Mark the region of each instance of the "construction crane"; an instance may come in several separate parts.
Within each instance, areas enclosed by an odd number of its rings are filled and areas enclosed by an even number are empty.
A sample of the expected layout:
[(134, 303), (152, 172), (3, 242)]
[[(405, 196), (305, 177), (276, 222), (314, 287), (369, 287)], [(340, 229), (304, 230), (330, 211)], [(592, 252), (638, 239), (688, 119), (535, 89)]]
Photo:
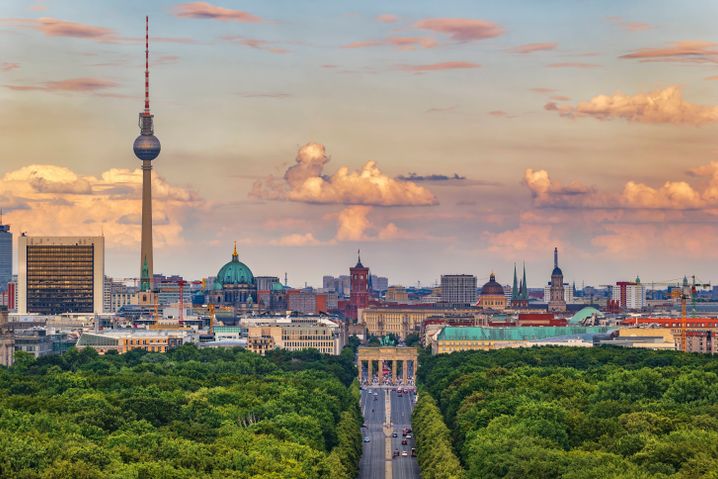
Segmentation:
[(687, 317), (688, 319), (687, 305), (690, 298), (692, 306), (691, 317), (695, 316), (695, 299), (698, 288), (704, 289), (711, 288), (711, 283), (697, 283), (695, 275), (691, 275), (692, 280), (689, 284), (686, 278), (664, 282), (650, 282), (653, 290), (655, 285), (664, 286), (667, 288), (678, 288), (680, 291), (681, 317), (680, 340), (680, 351), (687, 352)]

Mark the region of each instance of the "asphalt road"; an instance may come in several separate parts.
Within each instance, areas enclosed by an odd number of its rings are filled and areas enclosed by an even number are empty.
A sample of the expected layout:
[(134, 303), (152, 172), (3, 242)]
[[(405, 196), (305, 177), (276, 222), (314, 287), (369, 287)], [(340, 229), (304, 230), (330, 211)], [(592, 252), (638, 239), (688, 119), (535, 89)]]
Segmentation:
[[(368, 437), (370, 442), (364, 442), (363, 454), (360, 463), (359, 479), (388, 479), (385, 467), (390, 466), (392, 473), (391, 479), (415, 479), (420, 477), (418, 465), (416, 459), (410, 456), (411, 447), (415, 447), (414, 439), (408, 439), (406, 447), (401, 445), (403, 427), (410, 427), (413, 407), (413, 395), (403, 394), (401, 399), (396, 392), (389, 389), (375, 387), (362, 391), (361, 397), (361, 407), (366, 427), (361, 430), (364, 438)], [(393, 430), (397, 432), (397, 438), (385, 437), (385, 421), (386, 399), (388, 395), (390, 402), (392, 428), (386, 430), (386, 434)], [(391, 452), (396, 449), (408, 451), (409, 456), (405, 457), (401, 456), (392, 458)], [(389, 449), (385, 441), (392, 441)], [(389, 457), (387, 465), (387, 452)]]
[(394, 429), (398, 434), (398, 438), (392, 439), (392, 449), (406, 450), (410, 455), (406, 457), (401, 456), (393, 459), (392, 475), (392, 479), (417, 479), (420, 477), (419, 468), (416, 458), (410, 456), (411, 448), (416, 447), (414, 438), (407, 439), (408, 444), (405, 446), (401, 446), (402, 434), (402, 430), (406, 427), (411, 427), (411, 419), (414, 403), (414, 394), (402, 394), (402, 397), (398, 397), (397, 391), (387, 393), (391, 395), (391, 419)]
[[(380, 388), (373, 388), (370, 390), (365, 390), (361, 391), (361, 409), (364, 416), (364, 422), (367, 427), (362, 429), (362, 433), (364, 438), (362, 457), (360, 463), (359, 479), (380, 479), (385, 477), (385, 444), (383, 427), (385, 416), (385, 401), (384, 390)], [(368, 436), (370, 442), (365, 442)], [(377, 396), (372, 395), (376, 392)]]

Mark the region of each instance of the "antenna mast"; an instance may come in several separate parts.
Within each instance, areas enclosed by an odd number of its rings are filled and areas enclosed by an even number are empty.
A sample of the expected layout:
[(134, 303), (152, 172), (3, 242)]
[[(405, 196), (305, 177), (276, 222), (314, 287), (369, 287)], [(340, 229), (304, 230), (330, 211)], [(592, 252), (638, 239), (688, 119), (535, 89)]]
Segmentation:
[(149, 54), (149, 47), (148, 20), (148, 16), (146, 16), (146, 47), (145, 54), (146, 52), (145, 79), (145, 99), (144, 114), (148, 117), (150, 114), (149, 91), (149, 64), (148, 60)]

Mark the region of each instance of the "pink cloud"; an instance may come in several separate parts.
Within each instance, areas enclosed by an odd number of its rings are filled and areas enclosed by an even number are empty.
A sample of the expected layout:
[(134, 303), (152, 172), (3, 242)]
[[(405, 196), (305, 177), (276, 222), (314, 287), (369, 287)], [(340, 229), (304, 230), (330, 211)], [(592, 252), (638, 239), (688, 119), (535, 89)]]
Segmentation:
[(584, 117), (592, 117), (600, 120), (623, 119), (632, 122), (656, 124), (663, 123), (701, 125), (718, 121), (718, 107), (693, 104), (684, 101), (680, 87), (676, 86), (670, 86), (661, 90), (633, 95), (626, 95), (619, 92), (612, 95), (599, 95), (586, 102), (582, 102), (575, 106), (560, 106), (552, 102), (546, 104), (544, 108), (549, 111), (556, 111), (562, 116), (571, 118)]
[(628, 21), (623, 18), (619, 16), (612, 16), (607, 19), (615, 25), (627, 31), (636, 32), (648, 30), (654, 28), (654, 26), (648, 23), (631, 21)]
[(383, 14), (376, 17), (377, 21), (384, 23), (394, 23), (398, 21), (398, 17), (396, 15), (390, 14)]
[(555, 246), (561, 247), (561, 243), (557, 241), (556, 236), (551, 225), (543, 224), (520, 224), (518, 227), (500, 232), (496, 233), (484, 233), (484, 239), (486, 242), (488, 251), (510, 260), (519, 257), (530, 259), (543, 256)]
[(284, 236), (277, 240), (270, 241), (272, 245), (293, 247), (310, 246), (314, 246), (322, 244), (320, 241), (316, 239), (312, 233), (308, 232), (306, 233), (295, 233)]
[(117, 39), (113, 30), (107, 28), (57, 19), (49, 17), (43, 17), (36, 19), (20, 19), (16, 18), (0, 19), (0, 23), (33, 29), (41, 32), (46, 36), (69, 37), (88, 39), (107, 42), (116, 41)]
[(718, 80), (718, 75), (712, 75), (714, 76), (709, 76), (704, 79), (706, 80)]
[(452, 70), (461, 69), (473, 69), (478, 68), (482, 65), (476, 63), (463, 61), (450, 61), (446, 62), (442, 62), (430, 64), (416, 65), (400, 65), (399, 69), (409, 72), (418, 73), (434, 71)]
[(331, 176), (324, 174), (324, 167), (330, 160), (324, 145), (317, 143), (308, 143), (300, 148), (295, 159), (295, 164), (288, 168), (282, 179), (271, 177), (257, 181), (249, 195), (255, 198), (301, 202), (306, 203), (375, 206), (427, 206), (437, 204), (437, 199), (430, 190), (411, 181), (401, 181), (385, 175), (378, 167), (374, 161), (367, 161), (360, 170), (352, 171), (347, 166), (342, 166)]
[(621, 59), (634, 59), (644, 62), (667, 62), (690, 63), (718, 63), (718, 43), (706, 41), (680, 41), (672, 44), (666, 47), (658, 48), (645, 48), (620, 56)]
[(266, 51), (276, 54), (283, 54), (287, 53), (287, 49), (279, 47), (271, 46), (275, 44), (269, 41), (245, 37), (237, 35), (226, 35), (221, 37), (223, 40), (243, 45), (254, 49)]
[(176, 5), (174, 12), (177, 17), (205, 19), (213, 19), (223, 21), (235, 21), (245, 23), (258, 23), (262, 21), (261, 18), (243, 11), (225, 8), (213, 5), (207, 2), (193, 2)]
[(0, 71), (7, 72), (16, 69), (20, 68), (20, 65), (17, 63), (7, 62), (3, 62), (0, 66)]
[(379, 40), (357, 41), (343, 46), (343, 48), (353, 49), (358, 48), (362, 48), (382, 46), (393, 46), (403, 50), (413, 50), (418, 47), (423, 48), (434, 48), (438, 44), (435, 39), (428, 37), (391, 37)]
[(517, 46), (509, 50), (512, 52), (520, 54), (527, 54), (542, 51), (548, 51), (553, 50), (557, 48), (557, 43), (551, 42), (547, 42), (543, 43), (531, 43)]
[(497, 37), (504, 33), (504, 29), (500, 26), (492, 22), (483, 20), (458, 18), (436, 18), (432, 19), (421, 20), (414, 25), (418, 28), (429, 30), (448, 35), (452, 39), (461, 42), (466, 42), (487, 39)]
[(488, 115), (498, 118), (509, 118), (510, 116), (508, 113), (502, 110), (494, 110), (488, 112)]
[(545, 94), (551, 93), (556, 91), (556, 90), (552, 88), (542, 87), (533, 87), (535, 88), (530, 88), (529, 90), (536, 93)]
[(590, 63), (578, 62), (561, 62), (557, 63), (547, 64), (547, 68), (572, 68), (583, 69), (596, 68), (600, 66), (600, 65)]
[(53, 91), (82, 92), (91, 92), (118, 87), (117, 83), (113, 81), (100, 78), (84, 77), (55, 81), (50, 81), (37, 85), (6, 85), (7, 88), (18, 91), (28, 91), (32, 90)]

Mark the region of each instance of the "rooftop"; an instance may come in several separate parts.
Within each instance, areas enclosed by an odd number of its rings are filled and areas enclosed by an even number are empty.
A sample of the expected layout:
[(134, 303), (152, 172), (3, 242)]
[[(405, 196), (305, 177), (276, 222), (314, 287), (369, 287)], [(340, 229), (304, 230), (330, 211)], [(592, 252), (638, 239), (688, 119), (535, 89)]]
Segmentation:
[(579, 336), (589, 334), (603, 334), (608, 332), (610, 328), (602, 326), (591, 327), (577, 326), (570, 326), (562, 327), (558, 326), (540, 327), (455, 327), (447, 326), (442, 330), (438, 336), (438, 340), (462, 340), (507, 341), (521, 341), (538, 340), (568, 336)]

